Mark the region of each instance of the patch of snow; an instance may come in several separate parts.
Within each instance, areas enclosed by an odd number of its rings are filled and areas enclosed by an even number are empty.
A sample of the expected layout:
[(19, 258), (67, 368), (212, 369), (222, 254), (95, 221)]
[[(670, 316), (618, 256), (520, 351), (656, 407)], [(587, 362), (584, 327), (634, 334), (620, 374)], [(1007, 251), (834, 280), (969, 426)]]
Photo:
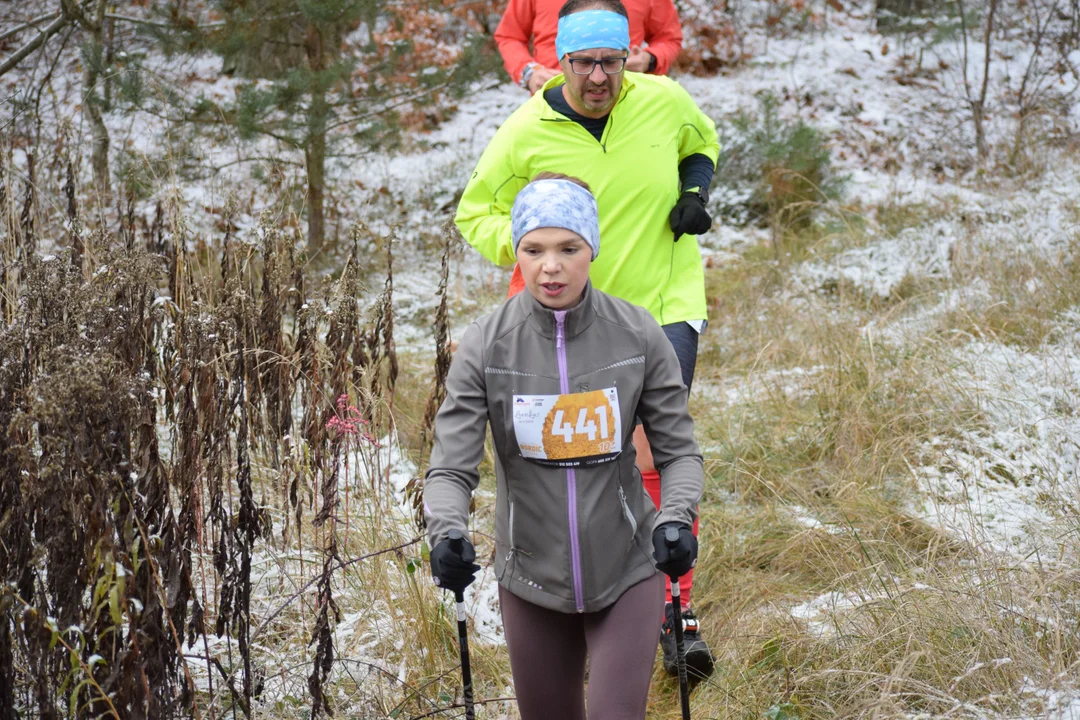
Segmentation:
[(1017, 720), (1080, 720), (1080, 691), (1071, 688), (1053, 689), (1042, 687), (1037, 687), (1028, 679), (1020, 692), (1028, 698), (1025, 704), (1031, 708), (1032, 715), (1012, 716)]
[(794, 520), (804, 527), (811, 530), (820, 530), (832, 534), (842, 534), (844, 529), (835, 524), (823, 522), (813, 515), (809, 509), (799, 505), (790, 505), (786, 507), (790, 512)]
[(985, 426), (964, 432), (959, 438), (936, 438), (926, 441), (924, 465), (912, 469), (928, 497), (923, 517), (974, 543), (1027, 557), (1054, 543), (1051, 539), (1080, 507), (1080, 346), (1050, 346), (1036, 353), (994, 343), (975, 342), (954, 353), (951, 365), (958, 400), (970, 403), (980, 412)]
[(833, 637), (837, 632), (837, 615), (865, 604), (870, 598), (858, 595), (835, 591), (824, 594), (790, 608), (790, 614), (792, 618), (799, 621), (805, 625), (807, 633), (818, 638)]
[(811, 262), (801, 268), (800, 278), (812, 290), (836, 284), (842, 280), (879, 297), (887, 297), (907, 276), (948, 278), (950, 274), (949, 254), (956, 240), (953, 223), (939, 221), (928, 227), (905, 229), (897, 238), (887, 238), (866, 246), (845, 251), (827, 263)]
[(691, 396), (691, 402), (723, 402), (730, 406), (755, 403), (765, 395), (778, 393), (791, 398), (807, 397), (812, 390), (810, 386), (813, 379), (825, 369), (822, 365), (808, 368), (798, 367), (759, 371), (739, 379), (739, 384), (729, 387), (722, 387), (705, 377), (695, 379)]
[(498, 599), (498, 585), (493, 566), (486, 566), (479, 573), (476, 580), (466, 592), (466, 602), (469, 615), (473, 622), (477, 636), (485, 644), (500, 645), (505, 644), (504, 631)]

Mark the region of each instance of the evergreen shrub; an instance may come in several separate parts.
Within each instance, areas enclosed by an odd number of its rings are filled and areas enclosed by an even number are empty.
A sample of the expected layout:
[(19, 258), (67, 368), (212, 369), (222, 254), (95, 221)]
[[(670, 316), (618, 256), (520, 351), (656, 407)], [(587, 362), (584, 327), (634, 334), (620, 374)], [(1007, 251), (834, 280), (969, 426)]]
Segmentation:
[(832, 166), (831, 154), (823, 134), (817, 129), (801, 120), (788, 121), (779, 116), (777, 96), (767, 92), (759, 97), (760, 106), (757, 112), (739, 112), (721, 132), (721, 148), (713, 194), (719, 201), (721, 213), (727, 221), (741, 226), (752, 223), (795, 230), (807, 228), (813, 221), (816, 212), (824, 202), (841, 199), (846, 179)]

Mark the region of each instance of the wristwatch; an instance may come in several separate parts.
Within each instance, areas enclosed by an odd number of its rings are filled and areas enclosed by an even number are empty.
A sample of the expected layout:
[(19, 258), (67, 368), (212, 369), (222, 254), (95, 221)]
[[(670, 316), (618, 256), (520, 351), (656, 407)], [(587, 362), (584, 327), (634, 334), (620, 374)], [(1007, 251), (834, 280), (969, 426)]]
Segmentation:
[(697, 195), (703, 204), (707, 205), (709, 197), (708, 189), (696, 186), (683, 189), (682, 193), (691, 193)]
[(523, 89), (528, 89), (528, 83), (534, 69), (539, 66), (539, 62), (533, 61), (526, 65), (521, 74), (521, 78), (519, 84)]

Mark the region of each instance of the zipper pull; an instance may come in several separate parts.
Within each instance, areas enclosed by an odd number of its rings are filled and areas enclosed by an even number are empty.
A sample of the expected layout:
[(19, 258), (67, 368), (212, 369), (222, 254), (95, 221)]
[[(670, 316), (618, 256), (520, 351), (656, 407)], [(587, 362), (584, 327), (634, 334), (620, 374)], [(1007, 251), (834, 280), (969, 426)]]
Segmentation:
[(565, 347), (565, 321), (566, 311), (554, 311), (553, 313), (556, 323), (556, 349)]

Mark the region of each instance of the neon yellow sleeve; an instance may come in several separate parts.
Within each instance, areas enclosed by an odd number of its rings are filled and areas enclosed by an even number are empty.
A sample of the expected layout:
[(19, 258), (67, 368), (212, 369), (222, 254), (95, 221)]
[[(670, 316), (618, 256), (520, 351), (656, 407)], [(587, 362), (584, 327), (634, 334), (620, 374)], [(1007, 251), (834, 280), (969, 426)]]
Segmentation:
[(466, 240), (487, 259), (498, 265), (510, 265), (515, 261), (512, 242), (510, 213), (516, 193), (527, 183), (527, 178), (516, 176), (513, 166), (510, 122), (501, 127), (485, 150), (464, 190), (456, 212), (455, 222)]
[(691, 155), (702, 154), (712, 159), (715, 165), (718, 159), (720, 150), (718, 135), (713, 120), (701, 110), (686, 90), (679, 83), (671, 82), (672, 92), (676, 101), (673, 105), (674, 111), (679, 113), (682, 124), (679, 134), (679, 157), (680, 161)]

